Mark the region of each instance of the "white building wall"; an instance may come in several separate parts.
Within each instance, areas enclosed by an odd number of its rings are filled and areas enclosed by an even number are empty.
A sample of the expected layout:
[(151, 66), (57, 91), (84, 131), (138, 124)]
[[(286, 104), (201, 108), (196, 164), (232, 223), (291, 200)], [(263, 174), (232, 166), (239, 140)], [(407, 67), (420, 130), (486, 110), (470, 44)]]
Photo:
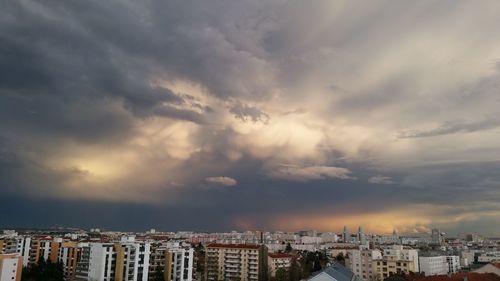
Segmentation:
[(448, 273), (448, 267), (449, 267), (445, 256), (434, 256), (432, 257), (421, 257), (419, 258), (420, 268), (420, 272), (425, 274), (425, 276), (439, 275), (443, 275)]
[(18, 256), (12, 255), (12, 257), (6, 257), (0, 260), (0, 281), (11, 281), (16, 280), (19, 260)]
[(459, 272), (461, 268), (460, 264), (460, 260), (459, 256), (446, 256), (446, 260), (448, 265), (448, 273), (455, 273)]

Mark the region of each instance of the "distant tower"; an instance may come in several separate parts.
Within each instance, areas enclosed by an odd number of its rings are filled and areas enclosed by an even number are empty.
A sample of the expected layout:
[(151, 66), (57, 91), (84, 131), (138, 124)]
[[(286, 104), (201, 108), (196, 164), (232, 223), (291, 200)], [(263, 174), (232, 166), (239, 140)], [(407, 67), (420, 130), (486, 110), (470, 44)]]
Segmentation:
[(349, 233), (347, 226), (344, 226), (343, 233), (343, 241), (344, 243), (348, 243), (349, 241), (350, 234)]
[(393, 230), (392, 239), (395, 244), (397, 244), (399, 241), (399, 237), (398, 237), (396, 229)]
[(431, 243), (436, 245), (440, 245), (442, 242), (442, 236), (439, 230), (439, 229), (434, 228), (431, 232)]
[(358, 231), (358, 240), (361, 245), (365, 245), (366, 243), (366, 239), (365, 234), (363, 230), (362, 226), (359, 226)]

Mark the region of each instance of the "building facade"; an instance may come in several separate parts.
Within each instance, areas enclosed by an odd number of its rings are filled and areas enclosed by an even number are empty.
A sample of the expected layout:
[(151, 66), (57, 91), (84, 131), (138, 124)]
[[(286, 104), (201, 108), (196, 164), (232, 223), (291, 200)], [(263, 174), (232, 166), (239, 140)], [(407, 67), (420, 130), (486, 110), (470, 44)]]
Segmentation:
[(22, 272), (23, 262), (22, 256), (16, 253), (11, 254), (0, 254), (0, 281), (21, 281), (21, 276)]
[(380, 281), (393, 274), (397, 274), (415, 272), (413, 273), (419, 272), (419, 262), (418, 251), (414, 249), (410, 248), (406, 248), (401, 245), (393, 245), (391, 248), (384, 249), (382, 259), (374, 259), (372, 263), (372, 269), (375, 276), (375, 280)]
[(254, 280), (263, 281), (267, 280), (268, 271), (267, 266), (267, 249), (264, 245), (246, 244), (220, 244), (215, 243), (209, 244), (206, 248), (205, 269), (205, 278), (212, 281), (221, 280), (247, 281)]
[(190, 244), (179, 242), (168, 242), (166, 243), (155, 243), (151, 245), (151, 254), (149, 264), (149, 275), (148, 280), (153, 281), (158, 274), (162, 274), (165, 281), (193, 281), (194, 261), (194, 250)]
[(284, 269), (288, 271), (292, 262), (292, 256), (288, 254), (284, 253), (269, 253), (268, 256), (268, 265), (269, 273), (271, 277), (275, 277), (276, 275), (276, 271), (279, 269)]
[(116, 243), (91, 243), (90, 248), (89, 259), (88, 280), (93, 281), (126, 281), (130, 280), (139, 281), (148, 281), (150, 249), (150, 243), (146, 242), (142, 243), (131, 242), (121, 243)]

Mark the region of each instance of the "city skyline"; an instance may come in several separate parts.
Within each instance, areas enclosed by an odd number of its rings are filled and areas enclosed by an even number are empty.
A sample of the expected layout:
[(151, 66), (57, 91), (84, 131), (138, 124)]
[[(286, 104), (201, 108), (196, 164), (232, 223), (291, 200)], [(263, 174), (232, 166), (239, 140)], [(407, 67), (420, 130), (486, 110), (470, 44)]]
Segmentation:
[(65, 226), (135, 230), (154, 228), (168, 230), (296, 230), (340, 231), (345, 224), (353, 231), (361, 224), (367, 233), (426, 233), (435, 227), (453, 234), (477, 233), (500, 237), (500, 31), (500, 3), (493, 1), (317, 1), (246, 1), (242, 0), (190, 1), (82, 1), (56, 3), (25, 0), (0, 2), (0, 228)]

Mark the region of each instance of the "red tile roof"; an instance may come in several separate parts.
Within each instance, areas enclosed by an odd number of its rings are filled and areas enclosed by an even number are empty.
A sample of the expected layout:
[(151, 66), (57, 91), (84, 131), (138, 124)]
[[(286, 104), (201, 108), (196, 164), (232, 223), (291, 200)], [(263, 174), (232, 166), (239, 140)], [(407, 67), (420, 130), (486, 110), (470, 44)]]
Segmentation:
[(260, 247), (259, 245), (251, 244), (226, 244), (216, 243), (212, 243), (208, 245), (207, 244), (207, 248), (223, 248), (242, 249), (259, 249)]
[(421, 276), (410, 277), (409, 280), (412, 281), (464, 281), (464, 277), (467, 276), (467, 281), (500, 281), (500, 277), (492, 273), (476, 273), (470, 272), (468, 273), (459, 273), (448, 276), (449, 275), (443, 275), (429, 276), (425, 277)]
[(493, 263), (494, 266), (500, 269), (500, 263)]

